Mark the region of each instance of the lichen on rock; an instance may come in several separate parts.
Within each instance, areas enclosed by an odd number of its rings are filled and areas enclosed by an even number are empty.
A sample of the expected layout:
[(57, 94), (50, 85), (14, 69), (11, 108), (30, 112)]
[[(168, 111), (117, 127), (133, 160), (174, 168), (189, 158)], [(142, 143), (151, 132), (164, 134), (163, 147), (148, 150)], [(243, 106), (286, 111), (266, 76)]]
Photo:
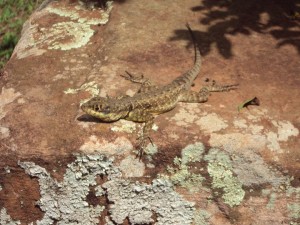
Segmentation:
[(105, 206), (98, 205), (94, 207), (88, 204), (86, 197), (90, 191), (89, 186), (96, 185), (95, 179), (97, 175), (106, 175), (108, 172), (113, 173), (112, 163), (112, 159), (107, 159), (103, 156), (98, 156), (78, 156), (74, 163), (69, 164), (62, 182), (59, 182), (52, 178), (48, 172), (43, 168), (31, 162), (19, 162), (19, 164), (25, 171), (28, 175), (39, 178), (40, 191), (41, 197), (37, 204), (45, 214), (41, 220), (36, 222), (39, 224), (52, 224), (56, 221), (60, 221), (56, 224), (72, 224), (76, 223), (83, 224), (97, 224), (99, 216)]
[(221, 151), (218, 149), (213, 148), (209, 150), (209, 153), (203, 158), (209, 163), (207, 168), (208, 172), (213, 179), (212, 184), (212, 188), (221, 188), (224, 193), (222, 197), (225, 203), (226, 203), (232, 207), (240, 204), (243, 199), (245, 195), (245, 192), (242, 187), (242, 183), (238, 179), (238, 178), (234, 176), (230, 158), (226, 153)]
[(6, 209), (4, 208), (2, 208), (0, 212), (0, 224), (3, 225), (18, 225), (22, 223), (20, 221), (16, 221), (12, 220), (13, 219), (9, 216), (11, 215), (8, 215)]
[(152, 184), (139, 183), (139, 182), (132, 183), (127, 180), (120, 179), (118, 180), (112, 180), (105, 183), (103, 187), (107, 189), (108, 198), (114, 203), (110, 208), (111, 218), (118, 224), (122, 224), (127, 217), (132, 224), (146, 224), (154, 222), (152, 218), (154, 212), (157, 216), (157, 220), (156, 225), (173, 225), (175, 224), (188, 225), (192, 223), (194, 210), (194, 204), (183, 199), (178, 193), (174, 192), (173, 187), (170, 181), (163, 179), (157, 179), (153, 180)]
[[(103, 155), (83, 155), (77, 157), (75, 161), (68, 166), (62, 182), (56, 180), (43, 168), (32, 162), (19, 162), (19, 165), (24, 169), (26, 173), (33, 177), (37, 177), (40, 187), (40, 191), (41, 197), (37, 204), (45, 214), (40, 221), (35, 221), (39, 225), (52, 225), (55, 221), (59, 224), (98, 224), (101, 213), (105, 207), (101, 205), (90, 205), (87, 201), (87, 196), (90, 191), (90, 187), (93, 186), (95, 190), (95, 197), (106, 196), (109, 203), (110, 216), (106, 218), (106, 224), (122, 224), (127, 217), (132, 224), (147, 223), (153, 222), (153, 214), (156, 214), (157, 220), (157, 225), (180, 224), (187, 225), (192, 223), (194, 215), (194, 203), (186, 201), (179, 194), (174, 191), (172, 183), (164, 179), (154, 179), (151, 184), (136, 182), (123, 178), (121, 173), (118, 167), (113, 165), (113, 158), (108, 158)], [(101, 185), (97, 184), (96, 179), (97, 175), (106, 176), (108, 181)]]

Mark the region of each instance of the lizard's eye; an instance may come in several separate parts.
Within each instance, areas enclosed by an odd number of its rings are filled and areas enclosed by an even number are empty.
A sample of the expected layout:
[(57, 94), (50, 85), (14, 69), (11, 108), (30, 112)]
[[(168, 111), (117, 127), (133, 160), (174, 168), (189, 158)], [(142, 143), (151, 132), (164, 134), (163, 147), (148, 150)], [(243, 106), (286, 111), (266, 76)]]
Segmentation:
[(94, 108), (95, 111), (99, 111), (100, 109), (100, 108), (97, 104)]
[(110, 111), (110, 107), (108, 106), (106, 106), (103, 110), (104, 113), (109, 113)]

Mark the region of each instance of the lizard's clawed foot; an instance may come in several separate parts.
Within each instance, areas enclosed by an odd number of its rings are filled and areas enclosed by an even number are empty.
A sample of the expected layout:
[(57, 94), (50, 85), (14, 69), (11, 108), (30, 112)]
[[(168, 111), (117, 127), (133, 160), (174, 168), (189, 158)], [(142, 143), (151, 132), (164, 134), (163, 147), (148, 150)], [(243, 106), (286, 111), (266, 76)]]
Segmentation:
[(148, 79), (144, 78), (144, 75), (143, 74), (139, 75), (140, 76), (134, 75), (132, 74), (127, 71), (125, 71), (127, 75), (119, 75), (124, 78), (125, 78), (125, 79), (135, 83), (144, 83), (148, 81)]
[(138, 152), (136, 156), (138, 158), (139, 158), (140, 161), (143, 156), (145, 151), (144, 151), (146, 148), (146, 143), (148, 138), (150, 142), (153, 146), (154, 145), (150, 136), (142, 136), (138, 138), (139, 142), (138, 147)]

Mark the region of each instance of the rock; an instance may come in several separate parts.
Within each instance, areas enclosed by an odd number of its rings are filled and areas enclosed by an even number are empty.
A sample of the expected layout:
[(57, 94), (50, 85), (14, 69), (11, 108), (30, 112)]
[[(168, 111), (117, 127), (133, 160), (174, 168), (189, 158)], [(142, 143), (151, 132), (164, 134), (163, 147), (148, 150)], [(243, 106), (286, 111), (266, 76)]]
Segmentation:
[[(257, 1), (237, 2), (177, 1), (107, 1), (107, 7), (86, 7), (82, 2), (65, 0), (50, 2), (33, 13), (23, 27), (22, 36), (0, 78), (0, 224), (113, 224), (300, 224), (300, 182), (299, 95), (299, 53), (293, 44), (300, 30), (296, 25), (297, 21), (284, 16), (287, 9), (296, 3), (290, 2), (262, 4)], [(105, 96), (132, 95), (140, 88), (118, 76), (126, 71), (136, 74), (142, 73), (159, 85), (165, 85), (189, 69), (193, 62), (191, 43), (184, 22), (189, 22), (200, 44), (203, 57), (202, 70), (195, 82), (194, 91), (207, 84), (205, 77), (223, 84), (239, 83), (239, 89), (225, 93), (213, 93), (207, 102), (199, 104), (181, 103), (173, 110), (157, 117), (151, 135), (154, 144), (149, 144), (142, 159), (135, 158), (138, 136), (143, 125), (123, 120), (112, 123), (104, 123), (86, 115), (80, 110), (80, 104), (95, 95)], [(260, 101), (260, 106), (250, 106), (239, 111), (237, 107), (243, 102), (256, 96)]]

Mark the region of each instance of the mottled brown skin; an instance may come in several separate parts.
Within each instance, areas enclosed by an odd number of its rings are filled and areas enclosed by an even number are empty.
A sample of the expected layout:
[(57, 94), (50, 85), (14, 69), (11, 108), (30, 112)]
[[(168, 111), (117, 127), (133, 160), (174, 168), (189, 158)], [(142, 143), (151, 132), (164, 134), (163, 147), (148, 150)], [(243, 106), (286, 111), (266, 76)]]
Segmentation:
[(200, 71), (201, 65), (201, 57), (199, 48), (196, 42), (192, 30), (187, 23), (187, 27), (193, 39), (195, 51), (195, 62), (193, 68), (174, 80), (169, 84), (162, 87), (153, 86), (150, 81), (142, 76), (138, 77), (128, 73), (124, 78), (133, 82), (142, 84), (140, 90), (133, 96), (122, 96), (115, 98), (110, 98), (94, 97), (87, 102), (81, 105), (81, 109), (88, 114), (101, 120), (112, 122), (120, 119), (124, 119), (136, 122), (146, 123), (145, 124), (141, 138), (140, 136), (139, 153), (140, 158), (146, 145), (146, 139), (150, 139), (149, 134), (153, 124), (155, 115), (162, 114), (175, 108), (178, 102), (200, 103), (208, 101), (209, 92), (219, 92), (228, 91), (236, 88), (237, 85), (229, 85), (219, 86), (214, 83), (211, 85), (203, 87), (199, 92), (190, 91), (190, 89), (194, 80)]

